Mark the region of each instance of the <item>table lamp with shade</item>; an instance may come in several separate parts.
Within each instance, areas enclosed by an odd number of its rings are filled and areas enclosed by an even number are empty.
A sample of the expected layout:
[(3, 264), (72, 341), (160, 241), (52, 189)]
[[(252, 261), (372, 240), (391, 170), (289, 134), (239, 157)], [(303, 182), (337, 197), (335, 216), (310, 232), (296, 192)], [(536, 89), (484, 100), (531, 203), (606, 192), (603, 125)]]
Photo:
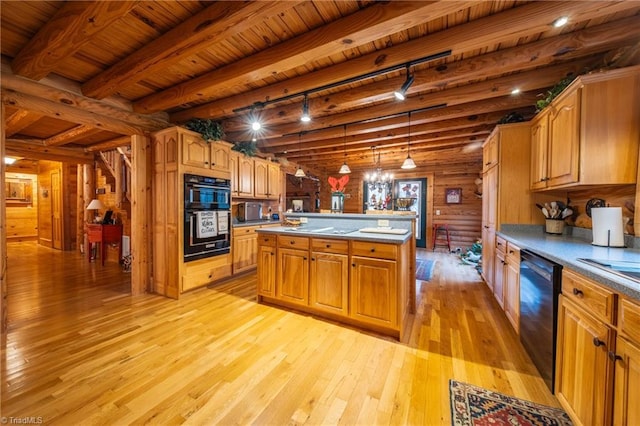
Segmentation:
[(94, 210), (95, 214), (94, 223), (99, 223), (100, 221), (100, 217), (99, 210), (105, 209), (105, 207), (103, 203), (98, 199), (93, 199), (89, 204), (86, 209), (87, 210)]

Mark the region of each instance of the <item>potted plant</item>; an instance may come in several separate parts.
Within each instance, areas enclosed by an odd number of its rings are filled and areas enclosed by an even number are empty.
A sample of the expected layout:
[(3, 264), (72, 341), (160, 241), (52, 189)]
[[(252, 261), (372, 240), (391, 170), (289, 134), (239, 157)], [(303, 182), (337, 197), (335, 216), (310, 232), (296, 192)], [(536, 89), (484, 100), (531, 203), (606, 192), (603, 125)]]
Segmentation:
[(210, 119), (203, 119), (195, 118), (185, 123), (185, 127), (190, 130), (200, 133), (202, 137), (206, 142), (222, 140), (225, 136), (225, 132), (221, 123)]
[(232, 150), (243, 153), (245, 156), (254, 157), (257, 151), (257, 146), (256, 142), (251, 141), (249, 142), (235, 142), (233, 148), (232, 146)]

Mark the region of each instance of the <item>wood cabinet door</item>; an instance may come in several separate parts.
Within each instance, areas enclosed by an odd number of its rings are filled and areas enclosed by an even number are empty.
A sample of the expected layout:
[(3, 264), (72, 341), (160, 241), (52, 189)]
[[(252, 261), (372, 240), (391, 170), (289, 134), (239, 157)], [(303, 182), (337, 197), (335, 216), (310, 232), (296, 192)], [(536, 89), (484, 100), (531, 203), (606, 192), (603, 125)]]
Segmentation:
[(548, 111), (542, 111), (535, 119), (532, 123), (531, 128), (531, 167), (530, 171), (531, 181), (530, 188), (533, 190), (546, 188), (548, 172), (547, 170), (548, 162)]
[(230, 148), (226, 145), (222, 143), (212, 142), (210, 145), (210, 167), (212, 170), (226, 173), (230, 172)]
[(233, 273), (239, 273), (251, 269), (257, 265), (257, 256), (258, 248), (256, 228), (252, 227), (247, 230), (249, 234), (236, 237), (235, 234), (232, 242), (233, 260)]
[(395, 261), (376, 259), (357, 256), (351, 256), (351, 277), (349, 294), (350, 316), (361, 321), (386, 327), (397, 328), (398, 324), (397, 303), (397, 289), (396, 274), (397, 265)]
[(300, 250), (284, 248), (279, 248), (277, 254), (278, 261), (277, 268), (277, 276), (276, 297), (281, 300), (302, 305), (308, 305), (309, 281), (309, 252), (305, 250)]
[(232, 196), (237, 196), (239, 191), (239, 185), (238, 178), (239, 180), (238, 167), (238, 159), (239, 161), (238, 155), (231, 151), (229, 158), (229, 167), (231, 178), (231, 186)]
[(613, 364), (608, 357), (608, 351), (613, 349), (615, 333), (611, 328), (584, 311), (561, 294), (559, 307), (558, 324), (555, 394), (562, 405), (576, 423), (584, 425), (607, 425), (611, 423), (612, 385)]
[(496, 251), (494, 262), (494, 269), (493, 292), (494, 296), (500, 306), (500, 307), (504, 309), (504, 291), (505, 263), (505, 257), (504, 252), (497, 250)]
[(310, 283), (310, 306), (317, 309), (342, 315), (348, 315), (348, 278), (349, 274), (348, 261), (348, 255), (340, 254), (313, 252), (311, 256)]
[(256, 198), (260, 198), (264, 199), (267, 198), (268, 188), (268, 163), (264, 161), (260, 160), (254, 160), (254, 194)]
[(182, 134), (182, 162), (184, 165), (204, 168), (210, 168), (210, 146), (199, 137), (188, 134)]
[(279, 200), (281, 193), (281, 182), (282, 176), (279, 164), (269, 163), (268, 166), (268, 182), (267, 197), (270, 199)]
[(616, 358), (615, 367), (614, 409), (613, 424), (623, 426), (640, 425), (640, 345), (631, 342), (621, 337), (617, 338), (616, 355), (620, 358)]
[(238, 196), (243, 197), (254, 197), (254, 160), (248, 157), (242, 155), (238, 157)]
[(482, 234), (482, 276), (490, 289), (493, 293), (494, 271), (495, 247), (495, 228), (488, 225), (483, 225)]
[(494, 166), (498, 164), (499, 148), (499, 133), (493, 133), (487, 140), (483, 147), (483, 172), (485, 172)]
[(486, 203), (486, 207), (484, 206), (486, 213), (486, 219), (483, 215), (483, 219), (489, 226), (496, 227), (498, 208), (498, 174), (499, 170), (498, 167), (494, 167), (485, 174), (483, 178), (483, 203)]
[(580, 110), (580, 88), (568, 94), (552, 106), (549, 115), (548, 179), (546, 187), (551, 187), (578, 182), (579, 178)]
[(271, 297), (275, 296), (276, 261), (276, 248), (272, 246), (261, 245), (258, 247), (257, 264), (257, 291), (259, 295)]
[(520, 280), (520, 264), (508, 256), (504, 279), (505, 284), (504, 295), (504, 310), (507, 317), (517, 333), (519, 333), (520, 305), (520, 290), (519, 286)]

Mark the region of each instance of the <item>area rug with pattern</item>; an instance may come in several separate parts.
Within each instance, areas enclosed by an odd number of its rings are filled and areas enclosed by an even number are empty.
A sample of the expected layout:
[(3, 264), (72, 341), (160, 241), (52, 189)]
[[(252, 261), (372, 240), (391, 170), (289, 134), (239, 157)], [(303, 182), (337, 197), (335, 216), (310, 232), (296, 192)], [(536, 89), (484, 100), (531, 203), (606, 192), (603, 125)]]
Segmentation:
[(547, 406), (520, 399), (482, 388), (450, 379), (451, 424), (455, 426), (462, 426), (507, 425), (512, 426), (516, 425), (527, 426), (549, 425), (567, 426), (572, 425), (570, 418), (562, 409)]
[(435, 260), (425, 259), (416, 259), (416, 280), (422, 280), (427, 281), (431, 280), (435, 264)]

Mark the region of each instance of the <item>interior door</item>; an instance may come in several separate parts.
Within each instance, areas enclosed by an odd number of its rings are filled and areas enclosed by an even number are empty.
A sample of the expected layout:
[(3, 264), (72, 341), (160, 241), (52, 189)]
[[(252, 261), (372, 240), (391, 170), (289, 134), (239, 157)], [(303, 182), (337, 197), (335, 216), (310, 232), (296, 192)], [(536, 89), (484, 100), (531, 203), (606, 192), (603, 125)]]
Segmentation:
[(394, 181), (394, 188), (395, 198), (413, 198), (417, 200), (407, 209), (416, 212), (416, 246), (426, 248), (427, 210), (426, 212), (427, 192), (427, 178), (420, 178), (418, 179), (399, 179)]
[(62, 232), (63, 234), (62, 202), (61, 179), (60, 172), (58, 171), (51, 172), (52, 212), (52, 247), (61, 250), (63, 249), (63, 239)]

